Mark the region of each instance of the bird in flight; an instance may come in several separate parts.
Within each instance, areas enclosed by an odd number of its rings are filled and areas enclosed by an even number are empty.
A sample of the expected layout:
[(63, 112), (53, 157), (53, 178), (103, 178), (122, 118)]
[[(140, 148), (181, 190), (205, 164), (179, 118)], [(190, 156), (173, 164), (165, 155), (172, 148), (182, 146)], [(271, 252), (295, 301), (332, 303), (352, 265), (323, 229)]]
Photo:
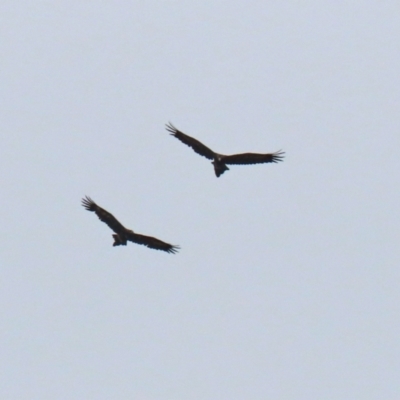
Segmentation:
[(230, 155), (225, 155), (216, 153), (196, 139), (185, 134), (176, 128), (171, 123), (166, 124), (166, 128), (172, 135), (191, 148), (198, 154), (208, 159), (213, 160), (212, 163), (214, 166), (215, 174), (218, 178), (228, 169), (227, 165), (236, 165), (234, 164), (242, 165), (268, 163), (276, 163), (282, 161), (285, 153), (281, 151), (278, 151), (274, 153), (263, 154), (253, 153), (246, 153)]
[(156, 238), (135, 233), (131, 230), (126, 228), (110, 213), (96, 204), (90, 197), (87, 196), (82, 199), (82, 206), (89, 211), (95, 212), (99, 219), (116, 233), (112, 235), (114, 239), (113, 246), (117, 246), (122, 245), (126, 246), (128, 241), (147, 246), (152, 249), (161, 250), (170, 253), (177, 253), (179, 246), (172, 245), (164, 242)]

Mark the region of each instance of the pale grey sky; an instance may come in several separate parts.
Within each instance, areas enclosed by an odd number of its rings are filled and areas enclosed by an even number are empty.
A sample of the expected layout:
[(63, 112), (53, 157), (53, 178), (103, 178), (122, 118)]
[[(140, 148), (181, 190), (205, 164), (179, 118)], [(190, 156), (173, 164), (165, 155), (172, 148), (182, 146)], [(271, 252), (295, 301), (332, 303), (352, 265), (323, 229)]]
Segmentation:
[[(0, 116), (2, 191), (0, 202), (2, 217), (0, 312), (0, 399), (15, 400), (93, 399), (296, 400), (398, 400), (400, 396), (400, 248), (399, 244), (400, 96), (400, 16), (398, 3), (389, 1), (109, 1), (6, 1), (0, 3)], [(168, 121), (221, 153), (286, 151), (284, 163), (245, 167), (234, 166), (218, 180), (210, 163), (170, 136), (163, 126)], [(181, 246), (176, 256), (132, 244), (113, 249), (110, 229), (79, 205), (85, 194), (112, 213), (127, 227)]]

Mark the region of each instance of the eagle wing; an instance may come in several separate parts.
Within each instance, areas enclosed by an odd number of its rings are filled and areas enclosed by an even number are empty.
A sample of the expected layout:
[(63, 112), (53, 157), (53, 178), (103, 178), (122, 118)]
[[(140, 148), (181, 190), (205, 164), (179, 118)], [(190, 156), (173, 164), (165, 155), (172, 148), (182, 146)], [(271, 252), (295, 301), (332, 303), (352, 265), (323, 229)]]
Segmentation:
[(165, 251), (169, 253), (175, 253), (179, 250), (179, 246), (172, 245), (162, 241), (156, 238), (135, 233), (131, 231), (131, 232), (128, 231), (126, 235), (128, 240), (141, 245), (144, 245), (152, 249), (160, 250)]
[(177, 129), (170, 123), (166, 124), (166, 128), (172, 135), (178, 139), (183, 143), (190, 147), (198, 154), (207, 158), (208, 159), (213, 160), (216, 154), (209, 148), (196, 139), (185, 134)]
[(221, 157), (221, 161), (226, 164), (239, 164), (244, 165), (251, 164), (272, 163), (270, 162), (276, 163), (282, 161), (285, 153), (281, 151), (277, 151), (279, 152), (265, 154), (251, 153), (246, 153), (224, 156)]
[(110, 213), (96, 204), (90, 197), (86, 196), (86, 197), (82, 199), (82, 205), (86, 210), (90, 211), (95, 212), (99, 219), (103, 222), (107, 224), (109, 228), (111, 228), (115, 233), (119, 233), (126, 230), (126, 228)]

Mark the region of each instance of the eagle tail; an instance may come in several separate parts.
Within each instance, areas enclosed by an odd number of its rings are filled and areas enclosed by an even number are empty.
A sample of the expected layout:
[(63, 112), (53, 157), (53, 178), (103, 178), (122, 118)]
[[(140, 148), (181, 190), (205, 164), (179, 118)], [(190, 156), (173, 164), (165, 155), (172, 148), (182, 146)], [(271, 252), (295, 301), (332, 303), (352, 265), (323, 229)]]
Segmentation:
[(127, 244), (127, 240), (122, 238), (117, 234), (113, 234), (112, 237), (113, 235), (114, 241), (113, 246), (117, 246), (122, 245), (126, 246)]
[(214, 165), (215, 175), (218, 177), (220, 177), (225, 171), (229, 170), (229, 169), (226, 164), (219, 162), (217, 162), (213, 161), (212, 164)]

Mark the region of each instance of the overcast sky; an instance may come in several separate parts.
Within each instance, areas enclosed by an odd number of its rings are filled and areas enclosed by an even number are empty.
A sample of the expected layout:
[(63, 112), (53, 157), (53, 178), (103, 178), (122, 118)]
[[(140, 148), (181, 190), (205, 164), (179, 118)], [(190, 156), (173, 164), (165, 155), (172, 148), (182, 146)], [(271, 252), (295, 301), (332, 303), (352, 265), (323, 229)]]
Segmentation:
[[(2, 1), (0, 5), (0, 162), (1, 176), (0, 399), (15, 400), (114, 399), (165, 400), (309, 400), (400, 399), (400, 247), (399, 243), (400, 97), (400, 16), (398, 2), (390, 1), (74, 1)], [(284, 163), (234, 167), (216, 179), (211, 163), (168, 134), (164, 126), (168, 121), (219, 153), (286, 151)], [(124, 247), (112, 247), (112, 230), (79, 205), (83, 195), (89, 195), (130, 229), (182, 246), (175, 256), (131, 243)]]

